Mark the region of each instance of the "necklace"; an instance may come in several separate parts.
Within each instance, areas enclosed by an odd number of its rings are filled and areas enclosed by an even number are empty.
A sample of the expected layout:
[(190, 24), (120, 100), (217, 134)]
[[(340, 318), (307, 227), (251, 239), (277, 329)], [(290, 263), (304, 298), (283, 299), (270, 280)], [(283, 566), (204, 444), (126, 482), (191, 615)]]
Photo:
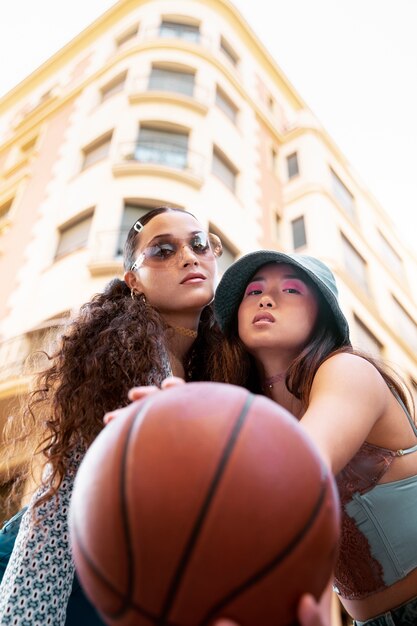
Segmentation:
[(267, 378), (265, 378), (265, 385), (270, 389), (272, 389), (273, 385), (277, 382), (283, 381), (286, 375), (286, 371), (284, 371)]
[(198, 333), (196, 330), (186, 328), (184, 327), (176, 326), (172, 328), (177, 332), (177, 333), (187, 337), (190, 337), (194, 339), (197, 337)]

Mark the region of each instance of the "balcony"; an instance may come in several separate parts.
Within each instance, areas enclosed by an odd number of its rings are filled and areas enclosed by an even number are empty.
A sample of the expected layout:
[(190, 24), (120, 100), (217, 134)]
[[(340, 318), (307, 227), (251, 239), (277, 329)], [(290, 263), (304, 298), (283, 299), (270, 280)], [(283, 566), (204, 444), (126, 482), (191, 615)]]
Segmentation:
[(123, 249), (128, 233), (128, 229), (104, 231), (96, 233), (92, 247), (90, 260), (88, 266), (90, 272), (92, 276), (105, 275), (121, 275), (123, 271)]
[(155, 77), (152, 73), (144, 76), (138, 76), (133, 82), (129, 97), (130, 103), (147, 102), (158, 101), (158, 103), (165, 102), (171, 105), (174, 103), (192, 110), (202, 115), (207, 114), (209, 107), (210, 97), (210, 93), (208, 88), (190, 81), (182, 80), (174, 76), (170, 77)]
[(155, 141), (148, 140), (144, 141), (140, 140), (136, 142), (122, 142), (119, 146), (118, 158), (113, 167), (113, 174), (117, 176), (136, 175), (151, 175), (171, 178), (193, 186), (199, 189), (203, 185), (204, 165), (204, 160), (203, 156), (192, 151), (180, 143)]
[(27, 386), (29, 381), (32, 376), (48, 366), (49, 361), (43, 352), (51, 353), (63, 327), (64, 319), (59, 321), (49, 322), (47, 326), (33, 330), (0, 343), (0, 391), (4, 392), (8, 390), (24, 390)]
[(199, 46), (209, 49), (214, 49), (213, 39), (208, 36), (195, 29), (179, 28), (171, 27), (166, 24), (159, 27), (149, 27), (141, 31), (141, 36), (143, 41), (148, 41), (157, 39), (162, 42), (166, 41), (168, 45), (172, 45), (172, 39), (176, 43), (174, 44), (177, 48), (179, 40), (186, 45)]

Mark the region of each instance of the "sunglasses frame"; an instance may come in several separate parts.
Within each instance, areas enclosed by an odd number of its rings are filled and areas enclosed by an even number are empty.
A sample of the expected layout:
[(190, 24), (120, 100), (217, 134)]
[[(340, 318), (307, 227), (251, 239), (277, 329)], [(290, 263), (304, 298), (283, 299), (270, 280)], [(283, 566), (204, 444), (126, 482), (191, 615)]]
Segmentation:
[[(199, 231), (207, 236), (210, 248), (214, 258), (218, 258), (222, 255), (223, 251), (222, 243), (220, 239), (216, 234), (208, 232)], [(141, 252), (135, 261), (132, 265), (130, 269), (132, 271), (137, 271), (143, 266), (143, 262), (145, 257), (144, 252)], [(173, 238), (174, 241), (182, 241), (183, 243), (181, 249), (186, 245), (190, 246), (190, 242), (193, 238), (191, 235), (187, 244), (182, 240)], [(178, 249), (173, 256), (176, 257), (178, 253), (179, 249)], [(136, 226), (139, 221), (134, 224), (135, 231), (136, 230)], [(162, 259), (161, 263), (163, 266), (164, 262)], [(211, 244), (214, 239), (214, 246)], [(143, 229), (143, 227), (140, 223), (141, 229)]]

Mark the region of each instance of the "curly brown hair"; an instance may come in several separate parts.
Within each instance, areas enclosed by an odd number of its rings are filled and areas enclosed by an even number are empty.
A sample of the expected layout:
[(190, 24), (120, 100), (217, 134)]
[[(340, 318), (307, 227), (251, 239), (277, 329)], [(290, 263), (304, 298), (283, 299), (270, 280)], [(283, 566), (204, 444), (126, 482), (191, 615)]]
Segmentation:
[[(103, 427), (104, 413), (129, 404), (127, 393), (132, 386), (154, 384), (159, 386), (167, 374), (166, 324), (159, 312), (140, 297), (131, 298), (131, 292), (123, 280), (113, 279), (104, 290), (81, 307), (78, 315), (65, 330), (55, 353), (50, 356), (51, 365), (39, 375), (19, 424), (24, 429), (14, 441), (37, 442), (36, 452), (51, 471), (42, 479), (46, 490), (37, 505), (52, 497), (57, 491), (70, 467), (75, 452), (85, 452)], [(186, 380), (204, 380), (207, 376), (207, 355), (213, 351), (213, 345), (218, 342), (220, 333), (215, 323), (211, 305), (202, 310), (197, 338), (186, 356), (184, 365)], [(127, 238), (124, 255), (125, 268), (130, 270), (141, 235), (132, 227)], [(159, 207), (149, 212), (140, 220), (143, 225), (162, 212), (181, 210), (169, 207)]]

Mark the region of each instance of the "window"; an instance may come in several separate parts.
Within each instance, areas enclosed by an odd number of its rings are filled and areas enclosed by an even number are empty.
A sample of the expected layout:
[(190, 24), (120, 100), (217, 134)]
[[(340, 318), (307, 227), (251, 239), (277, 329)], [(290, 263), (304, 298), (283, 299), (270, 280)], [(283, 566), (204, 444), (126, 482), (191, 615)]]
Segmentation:
[(46, 102), (52, 98), (56, 90), (57, 86), (55, 85), (49, 89), (41, 95), (36, 106), (40, 105), (45, 102)]
[(278, 155), (277, 151), (275, 147), (271, 147), (270, 152), (270, 163), (271, 171), (274, 175), (275, 174), (277, 173), (278, 159)]
[(15, 198), (11, 198), (8, 200), (0, 205), (0, 221), (7, 218), (10, 212), (14, 199)]
[(198, 42), (200, 38), (199, 26), (190, 24), (167, 20), (163, 20), (160, 26), (159, 35), (162, 37), (173, 37), (182, 39), (193, 42)]
[(38, 139), (38, 135), (36, 135), (24, 143), (20, 148), (21, 153), (25, 156), (29, 154), (33, 151), (36, 146), (37, 141)]
[(220, 49), (223, 53), (234, 66), (238, 65), (239, 58), (237, 54), (223, 36), (221, 36), (220, 43)]
[(153, 90), (165, 91), (178, 93), (189, 96), (193, 96), (195, 76), (192, 72), (179, 71), (157, 67), (152, 67), (151, 73), (149, 78), (148, 89)]
[(230, 99), (218, 85), (216, 89), (215, 103), (218, 108), (222, 110), (229, 119), (235, 124), (237, 120), (238, 109), (234, 103)]
[(130, 229), (134, 223), (154, 207), (145, 205), (125, 203), (119, 235), (115, 257), (123, 257), (123, 251), (127, 236)]
[(354, 197), (352, 194), (333, 170), (330, 168), (332, 183), (332, 190), (334, 195), (340, 203), (348, 215), (353, 219), (355, 219), (355, 202)]
[(281, 238), (281, 234), (282, 222), (281, 217), (277, 214), (275, 214), (274, 227), (275, 225), (275, 239), (279, 242)]
[(93, 214), (92, 212), (87, 215), (79, 219), (59, 228), (60, 235), (55, 257), (57, 259), (78, 249), (83, 248), (87, 245), (88, 237), (92, 220)]
[(123, 45), (127, 42), (133, 39), (137, 36), (139, 27), (139, 25), (137, 24), (131, 27), (116, 38), (116, 43), (117, 47), (121, 47)]
[(178, 169), (186, 169), (187, 165), (188, 149), (188, 132), (160, 129), (153, 127), (141, 127), (135, 151), (135, 159), (142, 163), (154, 163)]
[(291, 179), (298, 175), (299, 173), (298, 157), (297, 152), (294, 152), (286, 157), (287, 165), (288, 178)]
[(304, 215), (291, 222), (292, 233), (293, 241), (293, 245), (294, 251), (306, 245), (307, 241), (306, 236), (305, 224)]
[(237, 170), (217, 147), (214, 147), (213, 150), (212, 169), (212, 173), (222, 181), (232, 192), (236, 191)]
[(83, 161), (82, 169), (86, 169), (86, 168), (107, 157), (109, 153), (112, 135), (111, 133), (107, 133), (107, 134), (93, 142), (93, 143), (83, 149), (84, 160)]
[(417, 351), (417, 325), (396, 298), (392, 296), (394, 311), (396, 322), (395, 329), (397, 333), (413, 351)]
[(414, 407), (417, 407), (417, 382), (412, 378), (410, 378), (409, 387), (413, 401), (414, 405)]
[(369, 294), (369, 289), (367, 277), (367, 263), (352, 245), (346, 237), (342, 233), (342, 244), (345, 268), (354, 281), (359, 284), (364, 291)]
[(382, 233), (378, 230), (379, 236), (380, 249), (386, 265), (390, 267), (392, 271), (396, 273), (400, 278), (404, 279), (404, 269), (401, 257), (397, 253)]
[(228, 242), (226, 238), (213, 226), (210, 223), (209, 227), (209, 231), (217, 235), (220, 239), (222, 243), (223, 252), (221, 256), (217, 260), (217, 264), (220, 276), (222, 275), (227, 268), (235, 261), (238, 254), (238, 252), (234, 246)]
[(355, 347), (373, 356), (381, 357), (382, 355), (383, 347), (380, 341), (375, 336), (355, 314), (354, 316), (354, 335), (355, 339), (354, 344)]
[(111, 80), (111, 81), (101, 88), (101, 102), (120, 92), (123, 91), (127, 74), (125, 71), (124, 73), (118, 76)]

